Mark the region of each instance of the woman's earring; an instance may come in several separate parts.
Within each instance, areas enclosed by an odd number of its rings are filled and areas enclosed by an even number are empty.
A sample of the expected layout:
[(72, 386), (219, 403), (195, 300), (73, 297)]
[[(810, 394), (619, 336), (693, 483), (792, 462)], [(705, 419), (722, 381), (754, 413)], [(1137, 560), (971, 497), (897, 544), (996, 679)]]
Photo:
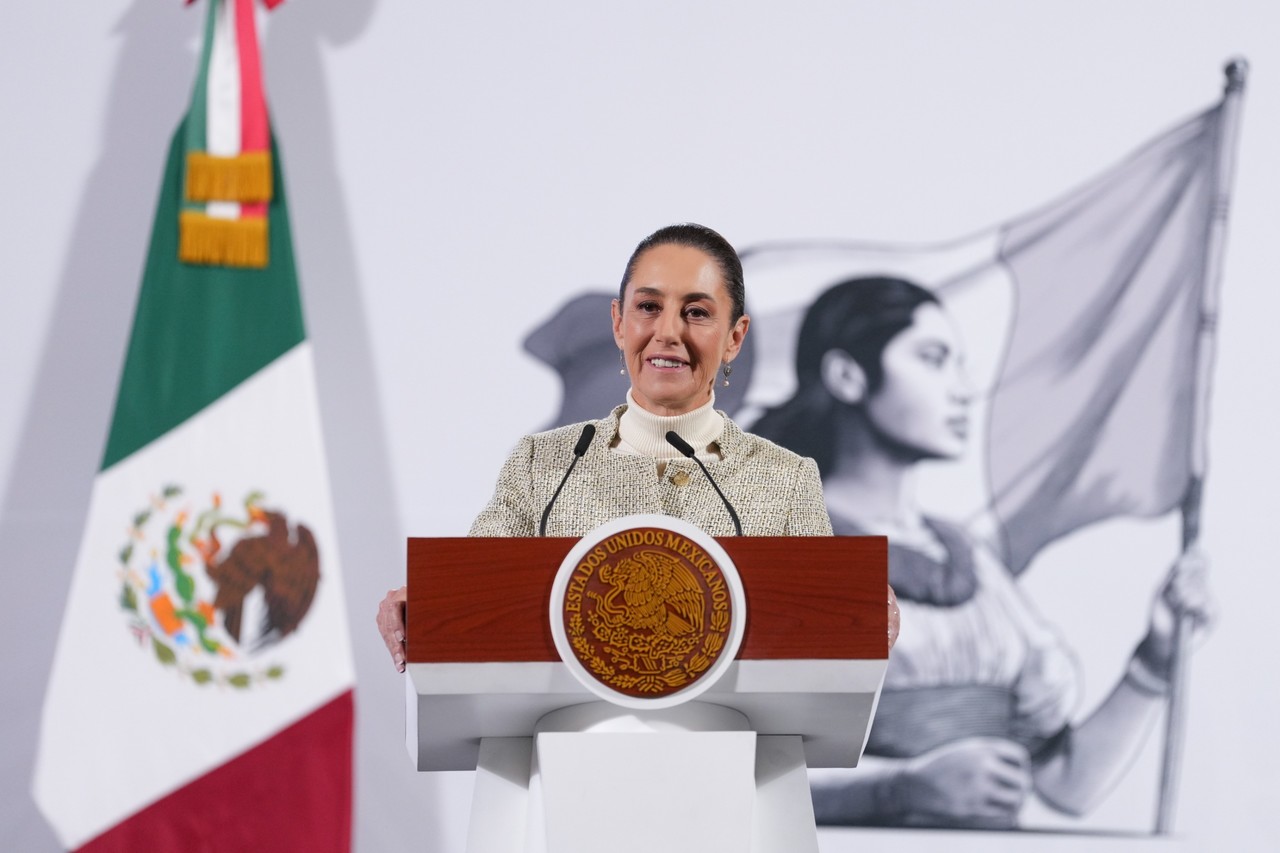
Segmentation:
[(724, 363), (722, 368), (723, 378), (722, 387), (729, 387), (730, 383), (729, 378), (732, 371), (732, 365), (728, 363)]
[(620, 375), (626, 375), (624, 353), (622, 349), (619, 349), (619, 353), (620, 369), (619, 371)]

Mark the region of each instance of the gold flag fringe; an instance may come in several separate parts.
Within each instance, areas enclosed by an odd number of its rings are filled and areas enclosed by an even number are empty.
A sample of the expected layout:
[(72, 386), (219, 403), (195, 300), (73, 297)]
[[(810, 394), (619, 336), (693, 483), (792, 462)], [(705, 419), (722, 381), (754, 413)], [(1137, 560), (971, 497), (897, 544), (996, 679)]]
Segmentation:
[(186, 199), (193, 202), (216, 201), (232, 201), (246, 203), (270, 201), (273, 192), (271, 154), (266, 151), (244, 153), (229, 157), (215, 156), (199, 150), (187, 153), (186, 181)]
[(180, 213), (179, 259), (186, 263), (235, 267), (265, 268), (268, 263), (268, 231), (266, 218), (260, 217), (233, 219), (212, 217), (203, 212), (187, 210)]

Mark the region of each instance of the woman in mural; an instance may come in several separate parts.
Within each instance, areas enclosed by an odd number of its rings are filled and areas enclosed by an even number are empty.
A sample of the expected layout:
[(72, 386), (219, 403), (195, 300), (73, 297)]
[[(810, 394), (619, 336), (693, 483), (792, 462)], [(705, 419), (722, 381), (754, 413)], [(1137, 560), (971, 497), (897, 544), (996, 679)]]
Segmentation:
[(968, 444), (970, 391), (957, 331), (932, 293), (899, 278), (864, 278), (841, 283), (824, 292), (807, 311), (798, 338), (795, 396), (757, 421), (752, 430), (817, 461), (835, 533), (890, 536), (890, 581), (899, 596), (905, 630), (892, 655), (865, 759), (856, 771), (814, 771), (810, 779), (819, 823), (1010, 828), (1030, 791), (1058, 810), (1077, 815), (1089, 809), (1123, 773), (1160, 710), (1167, 690), (1175, 615), (1189, 613), (1198, 627), (1207, 621), (1208, 598), (1203, 559), (1192, 553), (1177, 561), (1156, 597), (1148, 632), (1130, 660), (1126, 673), (1098, 708), (1079, 724), (1071, 720), (1079, 689), (1076, 661), (1055, 631), (1034, 611), (996, 555), (955, 525), (923, 514), (912, 490), (914, 465), (923, 460), (956, 458)]

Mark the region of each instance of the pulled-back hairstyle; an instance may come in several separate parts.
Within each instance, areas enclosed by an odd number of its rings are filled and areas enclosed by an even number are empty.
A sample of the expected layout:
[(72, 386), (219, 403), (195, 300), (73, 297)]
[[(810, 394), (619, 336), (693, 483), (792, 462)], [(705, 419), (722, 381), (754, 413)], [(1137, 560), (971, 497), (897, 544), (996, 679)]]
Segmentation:
[(717, 264), (732, 302), (731, 325), (745, 314), (745, 288), (742, 264), (733, 246), (722, 236), (711, 228), (695, 223), (683, 223), (664, 227), (654, 232), (639, 243), (629, 259), (620, 285), (618, 300), (621, 308), (625, 300), (626, 287), (634, 272), (639, 259), (647, 250), (664, 245), (677, 245), (698, 249), (710, 256)]
[(846, 280), (825, 290), (808, 308), (798, 335), (795, 365), (797, 388), (791, 399), (767, 411), (751, 428), (751, 432), (774, 441), (802, 455), (814, 458), (822, 474), (828, 474), (835, 462), (837, 444), (835, 407), (841, 404), (829, 393), (822, 379), (822, 357), (830, 350), (844, 350), (862, 369), (866, 378), (868, 395), (879, 389), (884, 379), (882, 355), (889, 341), (912, 324), (915, 310), (924, 304), (939, 302), (933, 293), (903, 278), (869, 277)]

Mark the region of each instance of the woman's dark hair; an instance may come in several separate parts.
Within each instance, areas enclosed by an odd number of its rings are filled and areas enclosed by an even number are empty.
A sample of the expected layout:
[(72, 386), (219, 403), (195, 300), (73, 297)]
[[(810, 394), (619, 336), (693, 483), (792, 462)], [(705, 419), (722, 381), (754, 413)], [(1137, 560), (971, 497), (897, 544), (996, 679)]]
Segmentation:
[(732, 245), (722, 236), (711, 228), (694, 223), (683, 223), (664, 227), (654, 232), (639, 243), (629, 259), (619, 289), (619, 305), (624, 303), (626, 287), (632, 276), (639, 259), (649, 249), (664, 245), (678, 245), (694, 248), (702, 251), (714, 259), (720, 269), (725, 285), (732, 301), (733, 311), (730, 321), (731, 326), (745, 313), (745, 290), (742, 264)]
[(798, 335), (795, 365), (797, 388), (791, 400), (767, 411), (751, 428), (751, 432), (774, 441), (802, 455), (814, 458), (822, 474), (828, 473), (836, 460), (836, 402), (824, 385), (821, 373), (823, 356), (830, 350), (844, 350), (862, 369), (866, 378), (868, 395), (879, 389), (884, 379), (882, 355), (890, 340), (913, 323), (914, 312), (923, 304), (938, 304), (937, 296), (922, 287), (904, 279), (886, 277), (871, 277), (846, 280), (827, 289), (808, 307)]

